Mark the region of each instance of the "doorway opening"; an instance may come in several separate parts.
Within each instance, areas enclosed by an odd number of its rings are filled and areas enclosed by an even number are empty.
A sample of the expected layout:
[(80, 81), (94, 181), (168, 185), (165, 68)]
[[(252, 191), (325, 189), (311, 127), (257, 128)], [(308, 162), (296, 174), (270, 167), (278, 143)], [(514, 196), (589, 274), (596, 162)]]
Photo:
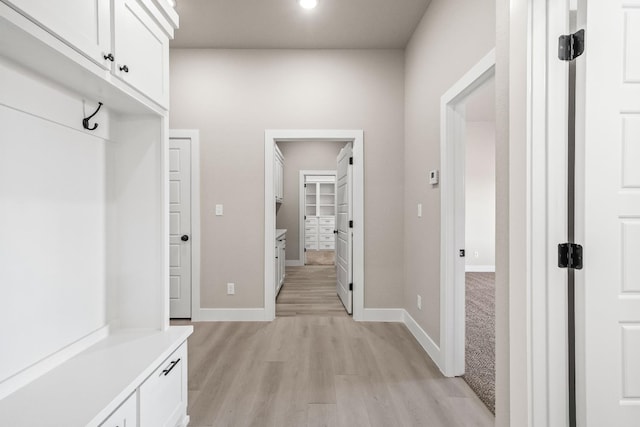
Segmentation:
[[(277, 130), (265, 132), (265, 309), (267, 320), (275, 319), (276, 297), (286, 276), (278, 275), (277, 270), (281, 260), (274, 263), (278, 245), (275, 236), (282, 236), (285, 229), (287, 258), (285, 264), (290, 270), (305, 266), (305, 243), (317, 243), (319, 249), (320, 239), (336, 250), (336, 261), (340, 252), (335, 231), (341, 229), (341, 223), (348, 228), (350, 255), (346, 266), (351, 269), (347, 285), (349, 308), (345, 302), (348, 313), (352, 311), (355, 320), (361, 320), (364, 302), (363, 230), (363, 132), (359, 130), (352, 131)], [(307, 146), (324, 144), (333, 146), (336, 152), (331, 154), (332, 163), (325, 166), (299, 167), (291, 155), (287, 161), (288, 147), (304, 148), (305, 142)], [(338, 155), (340, 148), (350, 145), (352, 152), (349, 170), (351, 194), (348, 212), (341, 216), (338, 207), (340, 201), (337, 189)], [(330, 176), (336, 181), (319, 192), (317, 188), (326, 182), (315, 181), (315, 192), (305, 193), (299, 184), (303, 171), (323, 172), (317, 176)], [(318, 268), (330, 269), (333, 273), (319, 272), (324, 278), (334, 274), (332, 292), (339, 295), (340, 273), (334, 264)], [(307, 218), (318, 222), (316, 232), (305, 235), (305, 220), (302, 214), (307, 207), (311, 210)], [(294, 177), (281, 185), (276, 181), (286, 174)], [(274, 162), (279, 156), (283, 158), (284, 172)], [(305, 203), (307, 198), (315, 198), (315, 203)], [(320, 233), (320, 226), (324, 227), (325, 233)], [(275, 191), (284, 186), (284, 192)]]
[(445, 376), (464, 376), (468, 383), (491, 410), (495, 411), (495, 112), (495, 91), (493, 83), (495, 72), (495, 54), (493, 50), (445, 93), (441, 100), (441, 268), (441, 348)]
[[(331, 266), (335, 265), (335, 243), (336, 189), (336, 170), (299, 170), (299, 193), (300, 191), (298, 216), (300, 235), (299, 242), (299, 258), (303, 265), (324, 265)], [(331, 147), (328, 151), (332, 157), (331, 161), (335, 164), (335, 159), (343, 143), (338, 143), (338, 145)], [(309, 158), (310, 161), (318, 158)]]

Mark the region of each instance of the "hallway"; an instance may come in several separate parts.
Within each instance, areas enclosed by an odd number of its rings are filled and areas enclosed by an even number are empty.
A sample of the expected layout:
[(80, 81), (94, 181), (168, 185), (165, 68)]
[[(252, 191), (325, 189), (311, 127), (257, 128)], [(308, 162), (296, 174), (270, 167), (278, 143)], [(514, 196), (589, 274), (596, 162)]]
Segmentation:
[(345, 312), (335, 293), (335, 274), (332, 266), (324, 267), (287, 267), (287, 279), (278, 299), (277, 318), (272, 322), (227, 322), (193, 323), (195, 331), (189, 341), (189, 413), (192, 427), (245, 426), (267, 427), (340, 426), (349, 427), (390, 426), (443, 427), (494, 426), (494, 417), (461, 378), (444, 378), (405, 326), (399, 323), (354, 322)]

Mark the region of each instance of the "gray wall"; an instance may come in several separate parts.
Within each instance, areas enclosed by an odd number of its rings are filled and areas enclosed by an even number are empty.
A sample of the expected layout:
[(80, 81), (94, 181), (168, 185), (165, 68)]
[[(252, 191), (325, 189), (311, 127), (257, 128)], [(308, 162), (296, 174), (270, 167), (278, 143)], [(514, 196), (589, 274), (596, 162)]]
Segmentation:
[(466, 263), (468, 271), (474, 271), (473, 266), (495, 266), (495, 122), (466, 122), (465, 196), (465, 235)]
[[(200, 128), (201, 148), (201, 212), (202, 242), (201, 303), (204, 308), (258, 308), (264, 306), (264, 129), (364, 129), (365, 217), (365, 307), (402, 307), (403, 275), (403, 226), (404, 54), (402, 50), (175, 50), (171, 51), (171, 128)], [(225, 204), (224, 216), (214, 217), (215, 203)], [(226, 282), (236, 283), (236, 295), (226, 295)]]
[(286, 260), (299, 260), (299, 240), (300, 236), (299, 227), (299, 198), (300, 180), (299, 171), (304, 170), (337, 170), (337, 156), (345, 142), (325, 141), (314, 141), (292, 142), (279, 142), (278, 145), (285, 159), (284, 178), (284, 201), (277, 210), (276, 229), (287, 229), (287, 239)]
[[(405, 227), (404, 237), (405, 269), (404, 306), (411, 315), (436, 343), (440, 343), (440, 186), (431, 187), (427, 179), (428, 170), (440, 168), (440, 98), (446, 91), (495, 46), (495, 0), (433, 0), (413, 36), (406, 50), (405, 71)], [(416, 205), (420, 201), (424, 206), (422, 219), (416, 216)], [(416, 297), (419, 293), (422, 297), (422, 311), (416, 308)]]

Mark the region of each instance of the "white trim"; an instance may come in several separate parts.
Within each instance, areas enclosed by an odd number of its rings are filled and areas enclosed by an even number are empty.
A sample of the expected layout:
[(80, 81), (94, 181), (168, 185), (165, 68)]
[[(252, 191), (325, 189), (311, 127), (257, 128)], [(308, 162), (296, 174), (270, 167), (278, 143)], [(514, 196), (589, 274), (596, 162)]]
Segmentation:
[(198, 315), (200, 311), (200, 282), (201, 260), (201, 244), (200, 209), (200, 151), (199, 130), (189, 129), (171, 129), (169, 132), (169, 139), (189, 139), (191, 148), (191, 245), (191, 319), (194, 321), (199, 321)]
[(412, 334), (428, 355), (440, 369), (440, 371), (444, 373), (442, 362), (442, 356), (440, 348), (435, 342), (420, 326), (405, 309), (404, 312), (404, 323)]
[(269, 321), (274, 319), (266, 319), (265, 310), (261, 308), (245, 309), (247, 308), (225, 309), (220, 309), (202, 308), (198, 310), (197, 321), (206, 322), (231, 321), (244, 321), (248, 322)]
[(305, 220), (304, 220), (306, 208), (305, 203), (306, 198), (304, 188), (305, 176), (310, 175), (317, 175), (334, 176), (334, 179), (337, 175), (337, 170), (300, 170), (299, 173), (299, 257), (298, 259), (299, 265), (304, 266), (305, 256), (304, 248), (305, 250)]
[(360, 130), (265, 130), (265, 150), (264, 157), (265, 185), (264, 192), (265, 196), (264, 261), (264, 303), (266, 320), (275, 320), (274, 267), (275, 250), (273, 245), (275, 230), (275, 203), (273, 167), (274, 157), (274, 146), (277, 141), (335, 141), (352, 142), (354, 161), (353, 169), (354, 185), (353, 197), (354, 209), (353, 274), (354, 289), (353, 294), (353, 319), (360, 322), (363, 318), (364, 304), (364, 156), (364, 132)]
[(369, 322), (399, 322), (404, 323), (404, 316), (405, 310), (396, 308), (365, 308), (363, 311), (363, 316), (362, 321)]
[(495, 265), (466, 265), (465, 268), (465, 272), (495, 272)]
[(84, 337), (52, 354), (43, 359), (31, 366), (1, 382), (0, 383), (0, 400), (11, 394), (20, 388), (33, 381), (102, 340), (106, 338), (109, 334), (109, 325), (100, 328), (90, 333)]
[(458, 256), (457, 250), (464, 248), (464, 130), (465, 126), (463, 101), (471, 93), (495, 74), (495, 49), (493, 49), (473, 67), (441, 97), (441, 122), (440, 126), (441, 138), (440, 150), (441, 154), (441, 264), (440, 268), (441, 274), (440, 302), (441, 308), (440, 330), (443, 374), (450, 377), (464, 374), (465, 328), (465, 305), (464, 258)]

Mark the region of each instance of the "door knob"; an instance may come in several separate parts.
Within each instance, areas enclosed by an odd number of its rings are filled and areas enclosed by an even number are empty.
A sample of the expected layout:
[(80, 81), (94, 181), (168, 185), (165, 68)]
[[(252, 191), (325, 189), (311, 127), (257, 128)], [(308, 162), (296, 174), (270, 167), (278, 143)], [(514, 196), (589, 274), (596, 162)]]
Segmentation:
[(183, 235), (182, 237), (181, 235), (181, 240), (185, 242), (189, 240), (189, 236), (187, 235)]

